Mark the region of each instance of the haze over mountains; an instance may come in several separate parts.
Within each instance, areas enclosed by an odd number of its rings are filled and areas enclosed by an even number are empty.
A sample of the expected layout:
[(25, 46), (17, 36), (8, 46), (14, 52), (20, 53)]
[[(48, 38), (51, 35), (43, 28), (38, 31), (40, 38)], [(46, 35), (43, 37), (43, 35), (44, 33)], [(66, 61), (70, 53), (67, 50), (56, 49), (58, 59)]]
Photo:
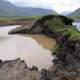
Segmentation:
[(60, 13), (65, 16), (66, 16), (72, 13), (73, 12), (68, 11)]
[(56, 11), (50, 9), (36, 8), (28, 7), (22, 8), (24, 7), (18, 7), (14, 5), (8, 1), (2, 0), (0, 0), (0, 16), (36, 16), (34, 15), (39, 16), (49, 14), (57, 14)]

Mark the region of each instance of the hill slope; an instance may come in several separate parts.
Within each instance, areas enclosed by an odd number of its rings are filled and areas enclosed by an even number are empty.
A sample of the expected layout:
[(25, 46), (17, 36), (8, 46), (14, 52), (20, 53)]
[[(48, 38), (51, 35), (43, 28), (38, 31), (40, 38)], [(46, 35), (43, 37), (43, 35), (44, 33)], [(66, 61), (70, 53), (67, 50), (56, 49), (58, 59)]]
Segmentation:
[(8, 1), (2, 0), (0, 0), (0, 16), (35, 16), (35, 15), (39, 16), (49, 14), (55, 14), (57, 13), (53, 10), (47, 9), (37, 8), (27, 7), (23, 8), (21, 7), (17, 7)]
[(73, 12), (69, 15), (68, 16), (76, 17), (80, 17), (80, 8), (79, 8)]

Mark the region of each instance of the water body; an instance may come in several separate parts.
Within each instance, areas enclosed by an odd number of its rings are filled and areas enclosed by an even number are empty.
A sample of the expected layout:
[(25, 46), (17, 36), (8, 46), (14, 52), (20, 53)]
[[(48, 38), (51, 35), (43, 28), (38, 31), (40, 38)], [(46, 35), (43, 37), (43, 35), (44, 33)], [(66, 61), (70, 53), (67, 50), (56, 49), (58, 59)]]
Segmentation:
[[(0, 59), (5, 60), (10, 60), (18, 58), (24, 59), (29, 67), (34, 66), (32, 65), (38, 66), (39, 69), (44, 68), (48, 68), (52, 65), (52, 61), (50, 60), (52, 60), (52, 56), (50, 50), (46, 49), (42, 46), (36, 41), (34, 40), (36, 39), (32, 39), (30, 35), (30, 38), (29, 36), (17, 35), (8, 35), (8, 32), (12, 29), (20, 26), (16, 25), (16, 26), (12, 26), (0, 27)], [(39, 41), (41, 41), (41, 40), (45, 42), (41, 42), (44, 43), (45, 46), (48, 46), (50, 44), (53, 44), (54, 40), (53, 42), (52, 39), (50, 39), (44, 36), (44, 39), (43, 39), (40, 37)], [(37, 38), (36, 36), (33, 38)], [(48, 41), (45, 41), (46, 39)], [(50, 45), (52, 46), (54, 45)], [(50, 48), (49, 46), (48, 48)]]
[(80, 22), (74, 22), (73, 25), (75, 25), (80, 32)]

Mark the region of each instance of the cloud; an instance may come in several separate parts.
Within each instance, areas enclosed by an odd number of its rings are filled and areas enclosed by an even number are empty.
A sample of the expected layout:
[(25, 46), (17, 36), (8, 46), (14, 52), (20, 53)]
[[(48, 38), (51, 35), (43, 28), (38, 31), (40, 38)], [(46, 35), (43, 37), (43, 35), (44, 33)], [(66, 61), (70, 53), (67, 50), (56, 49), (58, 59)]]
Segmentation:
[(80, 0), (8, 0), (12, 2), (16, 5), (25, 7), (26, 6), (38, 7), (47, 8), (51, 8), (57, 11), (58, 12), (71, 11), (72, 11), (80, 7)]

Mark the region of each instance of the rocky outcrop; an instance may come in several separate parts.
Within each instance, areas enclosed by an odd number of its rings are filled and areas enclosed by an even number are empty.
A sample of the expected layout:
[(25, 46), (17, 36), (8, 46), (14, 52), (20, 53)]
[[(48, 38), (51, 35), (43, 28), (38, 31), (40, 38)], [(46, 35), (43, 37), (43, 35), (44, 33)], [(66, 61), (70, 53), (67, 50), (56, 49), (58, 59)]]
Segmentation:
[[(49, 71), (49, 73), (51, 76), (55, 76), (53, 78), (53, 80), (80, 80), (80, 41), (74, 41), (76, 42), (69, 41), (64, 44), (65, 45), (60, 46), (59, 50), (55, 53), (55, 54), (57, 58), (58, 59), (54, 59), (53, 61), (54, 65)], [(55, 78), (57, 79), (54, 79)]]
[(33, 66), (33, 68), (28, 68), (24, 60), (16, 59), (17, 60), (13, 60), (9, 61), (11, 60), (7, 61), (0, 61), (0, 80), (43, 80), (41, 79), (42, 77), (42, 76), (40, 72), (38, 71), (37, 67)]
[(32, 23), (34, 22), (30, 21), (31, 22), (26, 21), (26, 23), (21, 26), (11, 30), (10, 32), (9, 30), (9, 34), (20, 34), (24, 33), (25, 34), (29, 32), (29, 30), (32, 26)]

